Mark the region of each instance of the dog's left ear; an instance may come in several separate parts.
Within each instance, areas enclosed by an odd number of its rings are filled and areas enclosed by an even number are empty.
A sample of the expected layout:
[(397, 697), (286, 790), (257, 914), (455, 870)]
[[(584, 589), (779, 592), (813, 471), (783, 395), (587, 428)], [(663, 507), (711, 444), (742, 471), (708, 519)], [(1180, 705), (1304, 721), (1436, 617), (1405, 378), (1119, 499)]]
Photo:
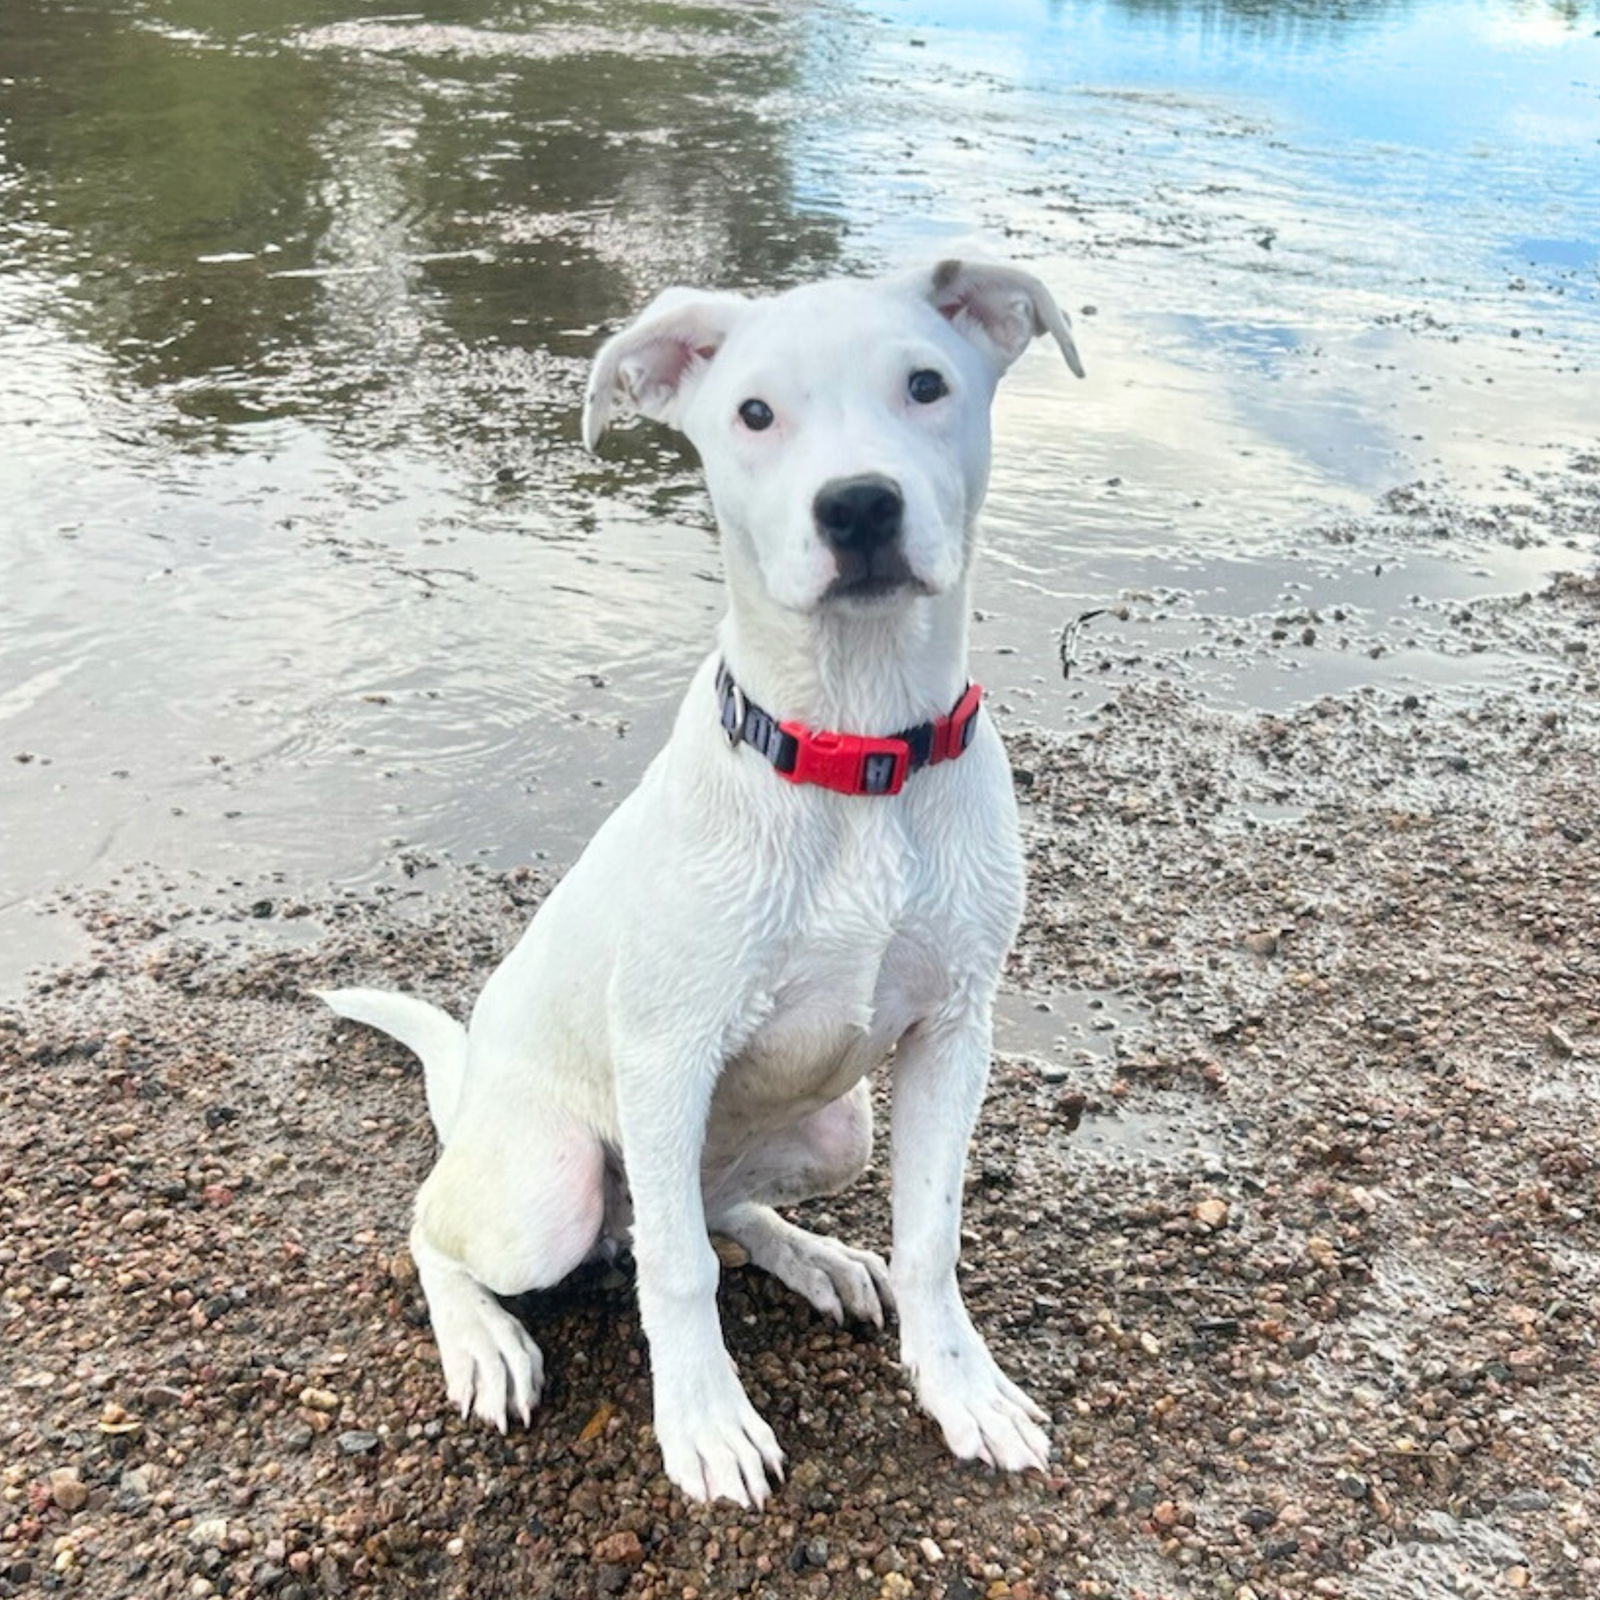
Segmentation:
[(583, 443), (593, 451), (619, 403), (643, 415), (677, 427), (687, 398), (735, 323), (748, 307), (748, 301), (732, 293), (712, 293), (671, 287), (660, 294), (632, 323), (605, 343), (595, 359), (587, 389), (582, 420)]
[(984, 262), (946, 259), (922, 276), (922, 293), (953, 326), (1005, 370), (1021, 355), (1035, 337), (1051, 333), (1072, 373), (1083, 379), (1085, 372), (1070, 331), (1069, 321), (1041, 280), (1017, 268)]

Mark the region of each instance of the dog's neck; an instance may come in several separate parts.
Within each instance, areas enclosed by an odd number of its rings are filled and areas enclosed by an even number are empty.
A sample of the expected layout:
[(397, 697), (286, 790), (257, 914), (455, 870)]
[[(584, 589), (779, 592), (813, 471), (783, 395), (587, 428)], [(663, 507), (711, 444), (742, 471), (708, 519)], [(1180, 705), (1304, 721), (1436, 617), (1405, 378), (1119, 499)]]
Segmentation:
[(778, 607), (765, 597), (731, 592), (730, 607), (718, 633), (724, 661), (749, 699), (780, 720), (796, 720), (818, 730), (885, 736), (948, 712), (968, 681), (968, 578), (964, 578), (946, 593), (886, 601), (871, 609), (832, 605), (804, 615)]

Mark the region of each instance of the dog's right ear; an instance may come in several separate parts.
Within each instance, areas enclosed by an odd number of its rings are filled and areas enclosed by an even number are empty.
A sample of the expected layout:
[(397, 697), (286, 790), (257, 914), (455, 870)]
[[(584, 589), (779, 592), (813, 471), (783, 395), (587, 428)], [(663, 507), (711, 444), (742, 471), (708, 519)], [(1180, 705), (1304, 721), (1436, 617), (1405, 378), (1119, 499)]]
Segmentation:
[(930, 269), (911, 273), (900, 279), (929, 302), (959, 332), (994, 360), (1001, 372), (1013, 364), (1036, 336), (1051, 334), (1070, 370), (1080, 379), (1086, 375), (1071, 333), (1069, 320), (1043, 282), (1034, 275), (1008, 265), (976, 260), (946, 259)]
[(606, 342), (595, 359), (587, 389), (582, 420), (584, 444), (593, 451), (618, 406), (677, 427), (689, 395), (749, 302), (732, 293), (712, 293), (671, 287), (660, 294), (634, 322)]

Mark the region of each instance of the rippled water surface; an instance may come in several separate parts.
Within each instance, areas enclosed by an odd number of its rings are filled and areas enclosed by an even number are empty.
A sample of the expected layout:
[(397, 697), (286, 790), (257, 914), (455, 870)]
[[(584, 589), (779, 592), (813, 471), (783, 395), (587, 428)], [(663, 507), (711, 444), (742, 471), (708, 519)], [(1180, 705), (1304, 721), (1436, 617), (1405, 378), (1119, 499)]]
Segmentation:
[[(1082, 716), (1083, 700), (1055, 671), (1053, 631), (1066, 615), (1131, 594), (1158, 597), (1152, 629), (1175, 645), (1313, 592), (1381, 628), (1419, 592), (1437, 599), (1522, 586), (1575, 557), (1539, 530), (1374, 553), (1318, 534), (1417, 480), (1481, 504), (1594, 446), (1600, 322), (1600, 6), (1486, 0), (1314, 3), (533, 4), (459, 0), (399, 14), (304, 0), (225, 8), (197, 0), (6, 0), (0, 34), (0, 974), (52, 954), (60, 929), (37, 912), (53, 893), (147, 861), (186, 885), (365, 886), (423, 855), (565, 861), (643, 764), (720, 609), (714, 536), (688, 453), (645, 425), (584, 456), (575, 425), (585, 361), (604, 332), (668, 281), (764, 287), (972, 247), (1033, 261), (1076, 316), (1091, 379), (1076, 385), (1041, 348), (1019, 365), (1003, 394), (976, 647), (997, 701), (1053, 726)], [(1196, 680), (1223, 703), (1254, 704), (1385, 673), (1440, 685), (1495, 664), (1463, 661), (1421, 639), (1389, 656), (1201, 664)]]

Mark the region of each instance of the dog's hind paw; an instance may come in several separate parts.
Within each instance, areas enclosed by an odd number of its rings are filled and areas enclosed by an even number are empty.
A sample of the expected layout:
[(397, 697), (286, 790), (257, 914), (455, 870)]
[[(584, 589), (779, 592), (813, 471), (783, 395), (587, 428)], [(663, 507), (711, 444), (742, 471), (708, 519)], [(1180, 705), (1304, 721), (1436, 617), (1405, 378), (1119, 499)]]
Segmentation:
[(879, 1255), (797, 1227), (766, 1206), (746, 1204), (729, 1213), (719, 1224), (749, 1251), (752, 1262), (778, 1279), (831, 1319), (842, 1324), (847, 1316), (883, 1327), (885, 1310), (893, 1306), (887, 1265)]
[(777, 1260), (769, 1264), (752, 1252), (752, 1258), (822, 1312), (842, 1324), (847, 1316), (883, 1327), (885, 1306), (892, 1306), (886, 1262), (872, 1252), (848, 1246), (832, 1238), (796, 1229), (802, 1239), (784, 1249)]
[(448, 1331), (436, 1320), (435, 1329), (449, 1397), (463, 1418), (471, 1413), (505, 1433), (513, 1416), (526, 1425), (539, 1401), (543, 1383), (543, 1357), (537, 1345), (516, 1319), (492, 1302), (474, 1321), (453, 1321)]
[(505, 1433), (513, 1416), (528, 1424), (540, 1397), (544, 1378), (542, 1353), (519, 1321), (461, 1266), (437, 1251), (414, 1229), (411, 1248), (426, 1296), (450, 1399), (464, 1418), (470, 1413)]

